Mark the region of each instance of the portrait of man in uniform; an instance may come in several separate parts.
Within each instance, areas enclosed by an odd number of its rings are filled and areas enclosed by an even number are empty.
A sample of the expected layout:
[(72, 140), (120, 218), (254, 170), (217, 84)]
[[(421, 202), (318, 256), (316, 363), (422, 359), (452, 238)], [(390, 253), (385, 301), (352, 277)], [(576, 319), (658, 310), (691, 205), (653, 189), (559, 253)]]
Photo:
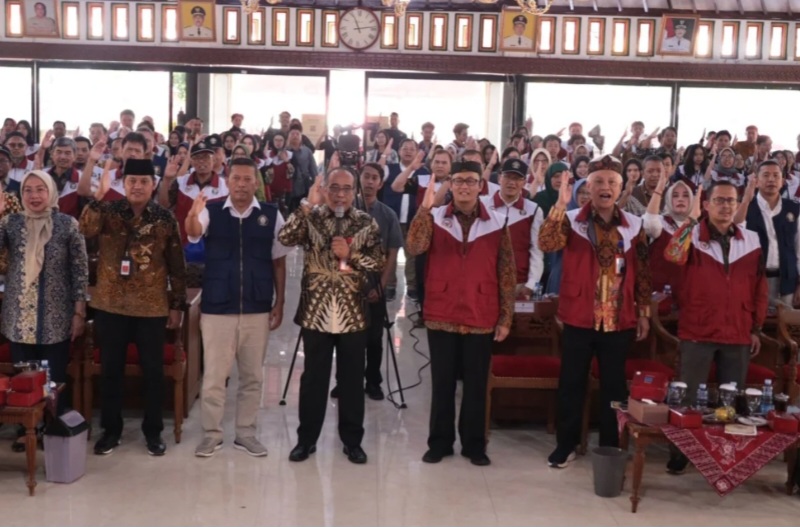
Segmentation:
[(662, 18), (662, 27), (661, 38), (659, 42), (659, 54), (664, 55), (679, 55), (692, 56), (694, 48), (695, 34), (697, 26), (697, 18), (681, 16), (664, 15)]
[(25, 0), (24, 5), (24, 35), (30, 37), (49, 37), (58, 38), (60, 35), (58, 23), (58, 0)]
[(180, 38), (184, 41), (215, 41), (215, 6), (213, 1), (181, 0), (179, 10), (180, 20), (179, 24), (181, 28)]
[(536, 17), (530, 14), (522, 13), (521, 10), (508, 8), (503, 10), (502, 15), (502, 28), (501, 49), (507, 51), (533, 51), (535, 39), (536, 21)]

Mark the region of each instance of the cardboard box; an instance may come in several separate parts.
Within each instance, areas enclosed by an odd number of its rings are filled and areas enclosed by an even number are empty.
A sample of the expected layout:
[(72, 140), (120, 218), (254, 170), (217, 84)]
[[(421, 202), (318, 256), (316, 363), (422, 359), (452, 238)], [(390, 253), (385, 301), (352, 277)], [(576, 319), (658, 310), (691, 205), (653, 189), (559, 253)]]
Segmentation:
[(670, 409), (669, 418), (669, 422), (670, 424), (679, 428), (686, 429), (698, 428), (702, 427), (702, 413), (698, 411), (688, 408), (678, 408), (674, 409)]
[(669, 380), (667, 376), (663, 373), (655, 372), (637, 371), (632, 379), (630, 391), (630, 397), (637, 400), (648, 399), (657, 402), (663, 402), (667, 395)]
[(20, 373), (11, 378), (10, 383), (11, 390), (18, 392), (26, 392), (24, 393), (37, 392), (41, 396), (43, 393), (43, 387), (46, 381), (46, 376), (45, 371), (41, 370), (35, 371), (28, 371)]
[(628, 401), (628, 413), (637, 421), (644, 424), (650, 424), (654, 425), (665, 424), (669, 423), (669, 408), (666, 404), (662, 403), (651, 405), (630, 397)]
[(41, 390), (37, 392), (22, 392), (12, 391), (8, 392), (7, 406), (24, 407), (30, 407), (35, 405), (43, 399), (43, 393)]
[(777, 415), (774, 411), (770, 411), (767, 416), (767, 420), (771, 429), (776, 433), (797, 434), (800, 427), (800, 421), (792, 415), (788, 414), (783, 414)]

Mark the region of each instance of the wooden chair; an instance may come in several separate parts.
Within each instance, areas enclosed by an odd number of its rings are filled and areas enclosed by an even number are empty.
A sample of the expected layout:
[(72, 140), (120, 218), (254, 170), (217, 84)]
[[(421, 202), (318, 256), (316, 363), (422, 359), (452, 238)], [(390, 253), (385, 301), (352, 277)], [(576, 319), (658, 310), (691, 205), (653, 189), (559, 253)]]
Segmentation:
[[(798, 341), (800, 341), (800, 310), (784, 306), (778, 306), (778, 337), (780, 342), (784, 344), (783, 356), (784, 360), (784, 365), (782, 371), (782, 379), (781, 391), (788, 394), (792, 402), (796, 401), (797, 397), (800, 396), (800, 366), (798, 366)], [(776, 386), (776, 394), (779, 390)]]
[[(184, 381), (186, 374), (186, 357), (180, 335), (180, 330), (167, 330), (167, 340), (164, 350), (164, 376), (173, 381), (174, 413), (174, 435), (176, 443), (180, 443), (184, 416)], [(87, 351), (83, 365), (84, 399), (85, 417), (87, 421), (91, 422), (93, 410), (93, 377), (101, 375), (100, 350), (94, 345), (96, 328), (91, 324), (87, 323), (86, 337), (88, 341), (86, 347)], [(129, 344), (128, 348), (124, 373), (124, 377), (141, 377), (142, 373), (135, 344)]]

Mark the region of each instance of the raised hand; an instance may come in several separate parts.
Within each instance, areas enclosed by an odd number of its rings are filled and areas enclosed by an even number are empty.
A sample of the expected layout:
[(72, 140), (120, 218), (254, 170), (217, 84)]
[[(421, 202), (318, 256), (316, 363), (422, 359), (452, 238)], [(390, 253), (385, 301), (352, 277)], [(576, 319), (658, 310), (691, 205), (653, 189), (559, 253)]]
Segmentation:
[(318, 175), (315, 179), (314, 183), (309, 190), (307, 201), (313, 206), (322, 205), (323, 199), (321, 191), (321, 187), (323, 180), (323, 175)]
[(701, 210), (702, 190), (698, 189), (694, 196), (691, 208), (689, 215), (690, 218), (696, 221), (700, 218), (701, 214)]
[(565, 127), (562, 127), (555, 135), (560, 137), (560, 135), (561, 137), (566, 130), (566, 128)]
[(574, 184), (570, 182), (570, 178), (564, 177), (563, 176), (561, 185), (559, 189), (558, 205), (562, 207), (565, 211), (572, 199), (572, 192)]
[(73, 133), (73, 138), (79, 137), (81, 134), (80, 126), (79, 125)]
[(531, 116), (528, 116), (525, 122), (525, 126), (530, 134), (531, 132), (532, 134), (533, 126), (533, 120)]
[(383, 151), (382, 154), (388, 157), (392, 153), (393, 139), (394, 138), (389, 138), (389, 139), (386, 146)]
[(422, 203), (422, 207), (429, 209), (433, 208), (435, 200), (436, 191), (435, 187), (435, 183), (432, 176), (428, 185), (425, 190), (425, 192)]
[(98, 188), (95, 193), (94, 198), (98, 201), (102, 201), (105, 196), (109, 190), (111, 186), (111, 178), (110, 169), (107, 165), (101, 176)]
[(416, 154), (416, 155), (413, 161), (411, 162), (410, 167), (411, 168), (415, 171), (419, 169), (423, 165), (423, 161), (425, 157), (425, 152), (421, 150)]
[(191, 208), (188, 215), (194, 217), (198, 217), (206, 207), (207, 199), (208, 199), (202, 191), (194, 200)]
[(42, 149), (46, 150), (50, 148), (52, 145), (54, 141), (54, 133), (52, 129), (51, 129), (46, 132), (46, 133), (43, 140), (41, 145)]
[(469, 137), (466, 142), (465, 145), (466, 148), (472, 150), (478, 150), (478, 148), (477, 141), (473, 138), (475, 137)]
[(756, 187), (756, 183), (757, 177), (750, 177), (747, 183), (745, 190), (743, 194), (743, 203), (750, 203), (753, 199), (755, 195)]
[(176, 156), (170, 156), (166, 165), (164, 173), (164, 179), (172, 179), (176, 178), (178, 174), (179, 166), (178, 160)]

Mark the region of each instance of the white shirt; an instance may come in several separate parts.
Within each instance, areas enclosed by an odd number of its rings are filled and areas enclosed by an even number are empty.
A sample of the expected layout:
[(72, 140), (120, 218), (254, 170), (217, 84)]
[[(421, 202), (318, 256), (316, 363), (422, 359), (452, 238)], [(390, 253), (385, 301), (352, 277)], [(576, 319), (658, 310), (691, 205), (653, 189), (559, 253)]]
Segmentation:
[[(292, 249), (283, 245), (278, 240), (278, 235), (281, 228), (285, 222), (279, 211), (276, 215), (274, 230), (274, 238), (272, 242), (272, 259), (274, 260), (286, 256)], [(233, 205), (229, 195), (222, 208), (228, 209), (232, 217), (239, 219), (245, 219), (249, 217), (255, 209), (260, 210), (260, 206), (255, 196), (244, 213), (240, 213)], [(198, 220), (202, 227), (202, 236), (198, 237), (188, 236), (189, 243), (197, 243), (207, 232), (210, 221), (208, 210), (204, 208), (202, 212), (198, 215)]]

